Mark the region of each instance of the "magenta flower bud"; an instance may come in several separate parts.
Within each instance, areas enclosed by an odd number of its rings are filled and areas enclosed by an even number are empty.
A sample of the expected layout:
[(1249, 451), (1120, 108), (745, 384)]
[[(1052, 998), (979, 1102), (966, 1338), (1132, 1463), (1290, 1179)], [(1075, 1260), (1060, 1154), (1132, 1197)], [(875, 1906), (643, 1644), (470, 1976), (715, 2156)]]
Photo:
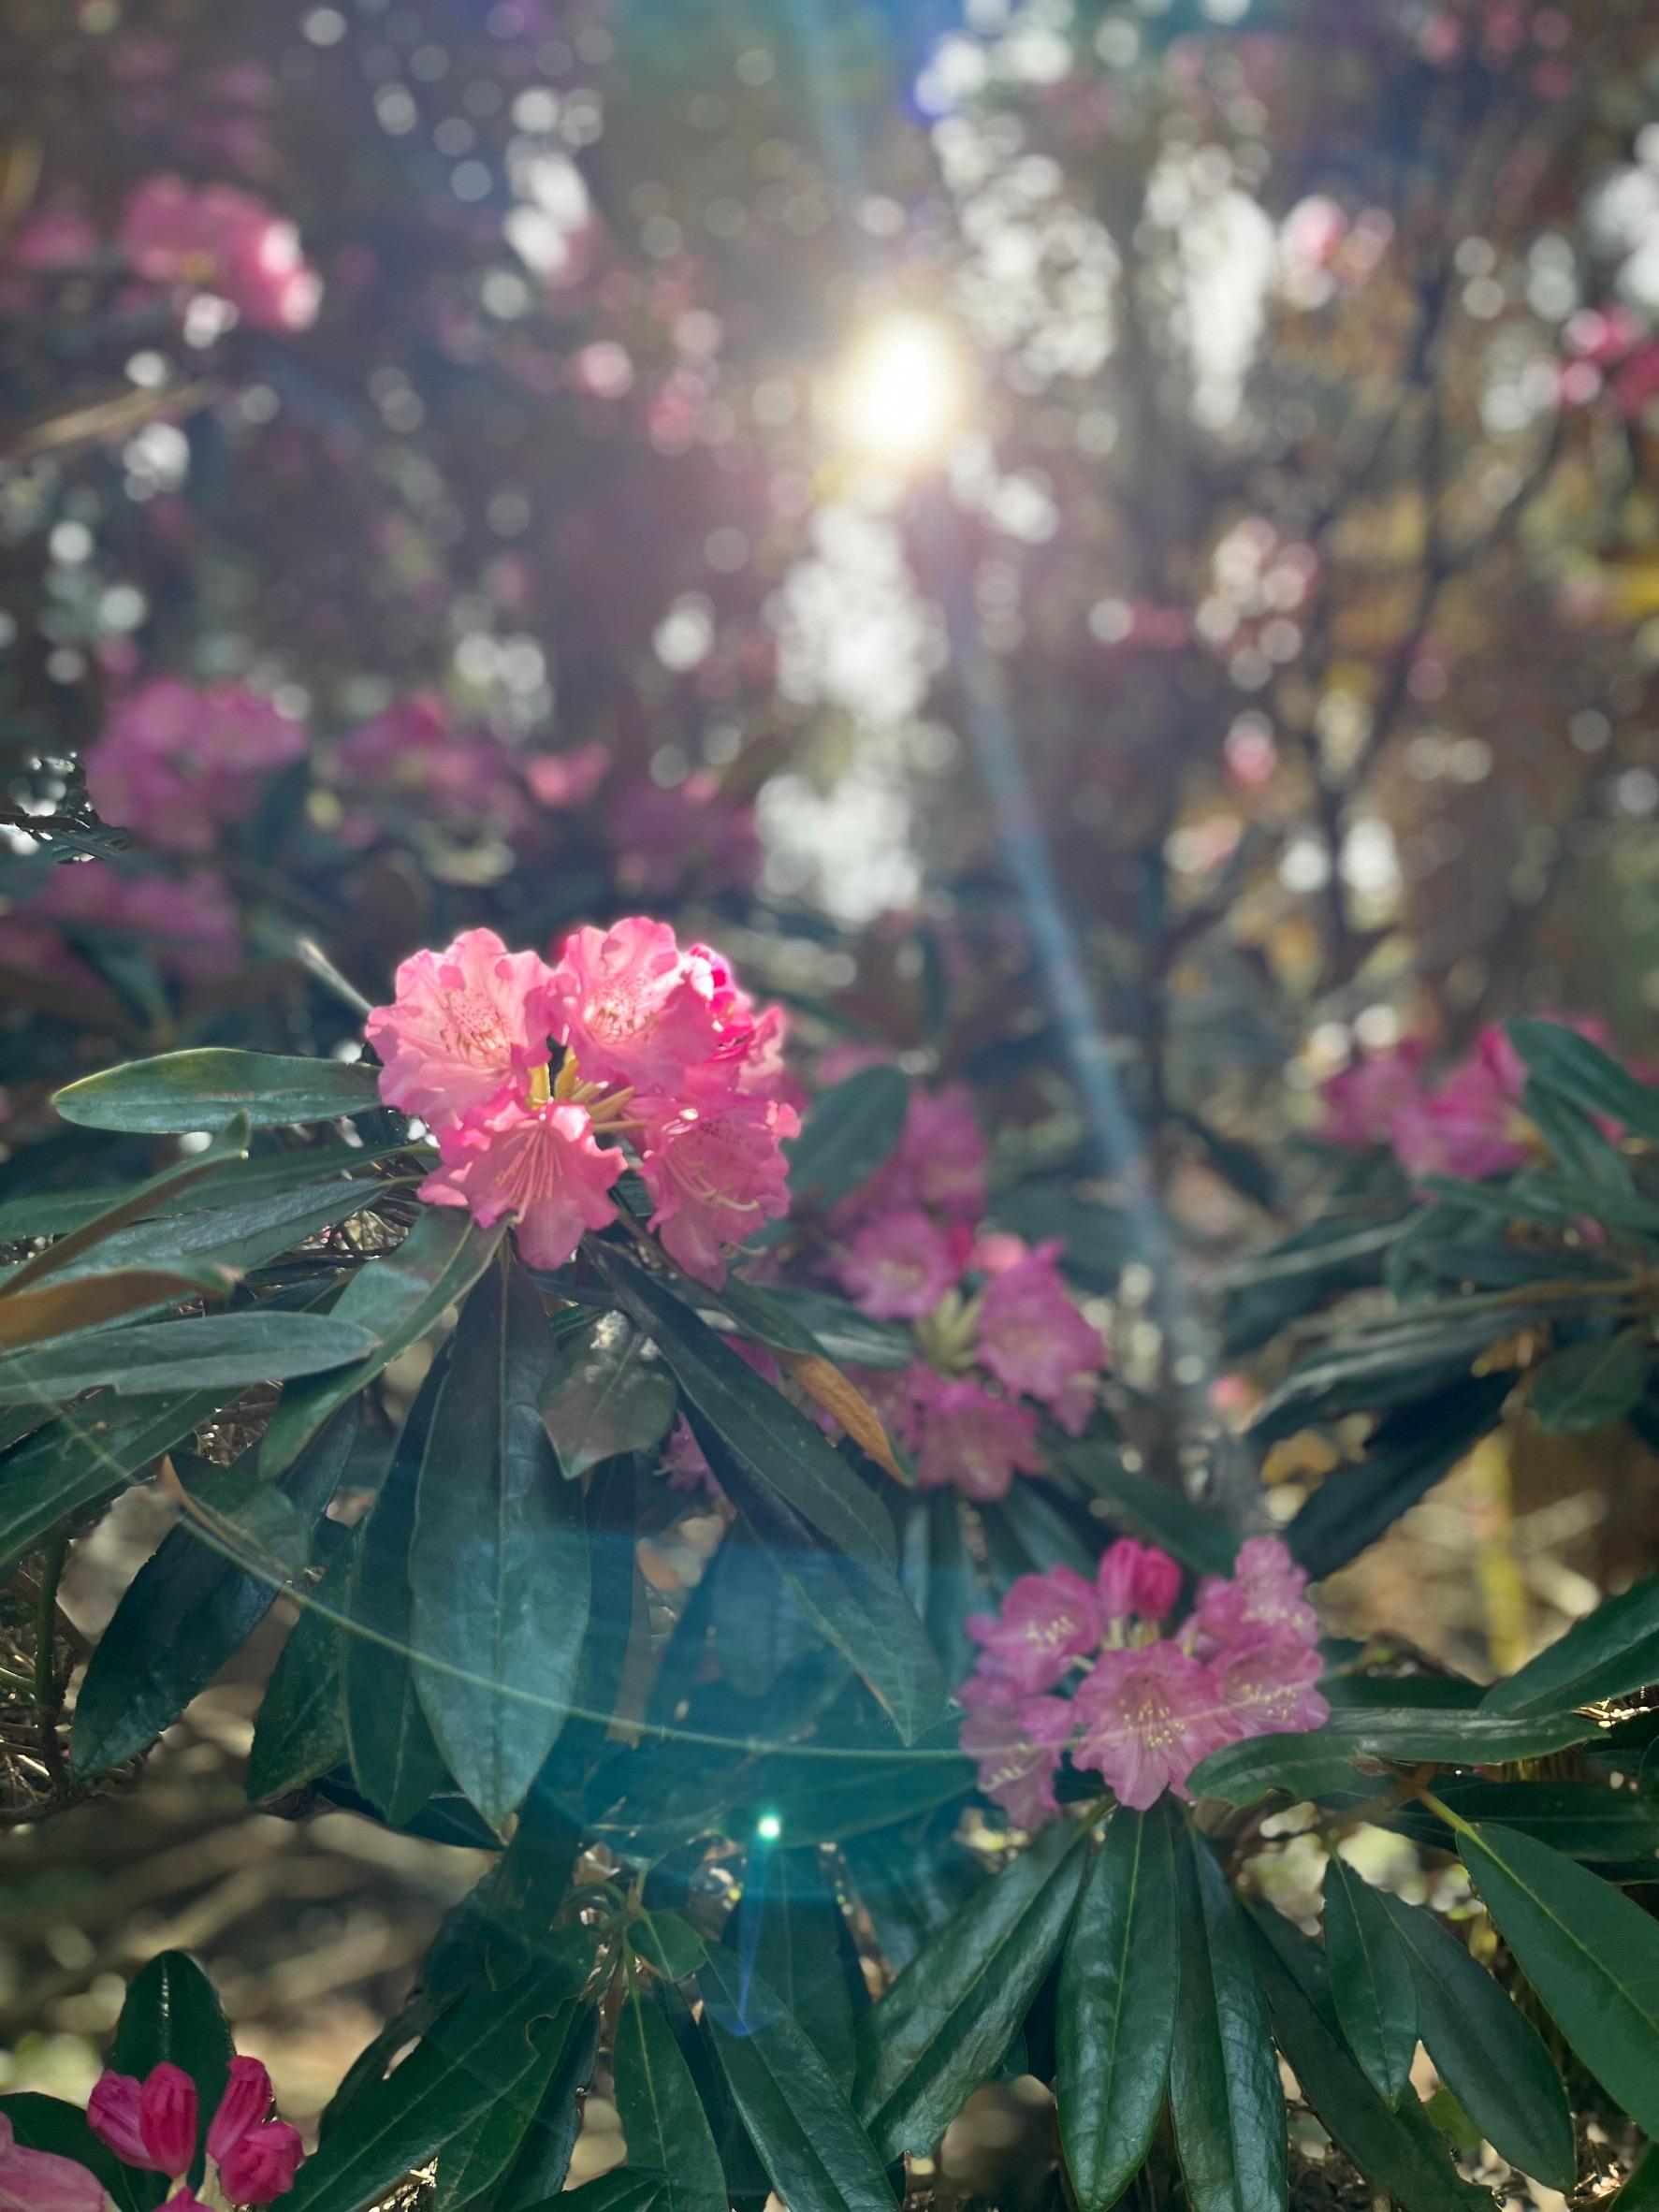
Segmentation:
[(239, 2056), (231, 2060), (226, 2088), (210, 2126), (207, 2142), (209, 2156), (221, 2163), (234, 2145), (268, 2117), (272, 2101), (271, 2080), (266, 2067), (255, 2059)]
[(94, 2133), (124, 2164), (152, 2171), (157, 2169), (146, 2147), (140, 2127), (141, 2085), (136, 2078), (107, 2070), (93, 2088), (87, 2108), (88, 2122)]
[(185, 2175), (196, 2154), (198, 2128), (198, 2100), (195, 2084), (178, 2066), (165, 2061), (155, 2067), (142, 2085), (139, 2105), (139, 2127), (149, 2164), (176, 2179)]
[(262, 2206), (290, 2190), (303, 2153), (301, 2138), (296, 2129), (284, 2122), (275, 2121), (256, 2125), (233, 2144), (220, 2161), (220, 2176), (226, 2194), (236, 2203)]
[(1131, 1578), (1131, 1602), (1133, 1611), (1144, 1621), (1160, 1622), (1173, 1606), (1181, 1587), (1182, 1572), (1176, 1562), (1161, 1550), (1150, 1546), (1143, 1548)]

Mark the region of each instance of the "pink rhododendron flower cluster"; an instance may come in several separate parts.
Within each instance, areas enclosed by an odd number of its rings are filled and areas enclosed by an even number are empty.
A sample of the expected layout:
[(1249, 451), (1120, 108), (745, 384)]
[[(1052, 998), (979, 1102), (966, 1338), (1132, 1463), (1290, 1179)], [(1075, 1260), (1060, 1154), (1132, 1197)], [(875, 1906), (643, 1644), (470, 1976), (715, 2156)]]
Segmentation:
[(275, 331), (302, 331), (315, 321), (322, 296), (321, 279), (305, 261), (296, 227), (247, 193), (220, 183), (196, 187), (172, 175), (146, 179), (128, 197), (119, 224), (118, 244), (138, 275), (153, 284), (211, 294), (228, 302), (251, 327)]
[[(1353, 1150), (1386, 1143), (1414, 1178), (1433, 1175), (1478, 1179), (1512, 1170), (1530, 1157), (1535, 1136), (1522, 1108), (1527, 1072), (1503, 1027), (1483, 1028), (1473, 1051), (1434, 1082), (1426, 1076), (1424, 1045), (1415, 1039), (1362, 1057), (1322, 1086), (1326, 1115), (1318, 1133), (1328, 1142)], [(1578, 1033), (1604, 1048), (1611, 1042), (1606, 1026), (1594, 1016), (1556, 1016)]]
[(142, 683), (118, 699), (84, 764), (88, 792), (103, 821), (130, 830), (159, 850), (193, 853), (212, 851), (225, 826), (250, 814), (257, 804), (264, 779), (305, 753), (306, 729), (265, 696), (234, 681), (200, 687), (165, 676)]
[(483, 1227), (511, 1218), (525, 1259), (538, 1268), (559, 1268), (573, 1256), (584, 1229), (601, 1229), (614, 1217), (610, 1190), (626, 1163), (620, 1142), (628, 1142), (654, 1203), (651, 1224), (673, 1257), (701, 1281), (720, 1282), (728, 1249), (787, 1210), (787, 1166), (779, 1144), (799, 1132), (797, 1113), (780, 1099), (782, 1012), (756, 1008), (720, 955), (703, 945), (682, 950), (667, 924), (634, 918), (573, 932), (551, 967), (531, 951), (512, 954), (489, 929), (468, 930), (443, 953), (420, 952), (399, 967), (394, 1002), (370, 1013), (366, 1035), (384, 1061), (379, 1087), (387, 1103), (426, 1120), (437, 1140), (442, 1164), (420, 1188), (428, 1202), (467, 1207)]
[(873, 1318), (911, 1322), (918, 1356), (900, 1375), (864, 1374), (858, 1379), (894, 1437), (913, 1454), (920, 1486), (955, 1488), (987, 1502), (1006, 1495), (1016, 1474), (1040, 1472), (1039, 1409), (1044, 1409), (1070, 1435), (1081, 1434), (1092, 1413), (1107, 1355), (1104, 1338), (1074, 1303), (1058, 1269), (1059, 1240), (1030, 1248), (1016, 1235), (975, 1232), (988, 1201), (988, 1152), (966, 1085), (952, 1083), (936, 1091), (913, 1090), (899, 1143), (880, 1171), (835, 1212), (830, 1269), (843, 1291)]
[[(1448, 1174), (1474, 1182), (1521, 1167), (1537, 1147), (1537, 1134), (1525, 1115), (1526, 1068), (1503, 1027), (1483, 1028), (1473, 1051), (1435, 1082), (1428, 1079), (1421, 1041), (1411, 1037), (1384, 1053), (1369, 1053), (1324, 1084), (1325, 1120), (1317, 1132), (1326, 1142), (1355, 1150), (1387, 1142), (1408, 1174)], [(1608, 1050), (1611, 1041), (1606, 1021), (1577, 1013), (1548, 1017)], [(1603, 1124), (1608, 1135), (1618, 1135), (1614, 1124)]]
[[(176, 2183), (165, 2201), (170, 2212), (210, 2212), (210, 2207), (183, 2181), (196, 2158), (199, 2132), (199, 2101), (196, 2084), (176, 2065), (163, 2061), (144, 2080), (107, 2071), (94, 2086), (86, 2116), (93, 2133), (125, 2167)], [(263, 2207), (290, 2191), (303, 2155), (301, 2138), (291, 2125), (269, 2117), (273, 2095), (269, 2073), (258, 2060), (239, 2056), (231, 2060), (226, 2086), (207, 2130), (206, 2150), (218, 2176), (218, 2204)], [(97, 2177), (75, 2160), (18, 2146), (12, 2121), (0, 2116), (0, 2212), (110, 2212), (110, 2202)]]
[(1320, 1674), (1317, 1619), (1304, 1595), (1306, 1578), (1278, 1539), (1259, 1536), (1241, 1545), (1231, 1577), (1204, 1579), (1186, 1620), (1171, 1634), (1163, 1629), (1181, 1590), (1181, 1570), (1166, 1553), (1124, 1537), (1107, 1550), (1092, 1582), (1065, 1567), (1014, 1580), (996, 1615), (972, 1617), (967, 1626), (982, 1650), (973, 1674), (957, 1694), (968, 1714), (961, 1732), (962, 1749), (980, 1763), (980, 1788), (1022, 1828), (1033, 1831), (1058, 1812), (1053, 1783), (1068, 1750), (1076, 1768), (1097, 1771), (1121, 1804), (1143, 1811), (1168, 1789), (1185, 1797), (1190, 1771), (1209, 1754), (1245, 1736), (1310, 1731), (1329, 1719), (1329, 1707), (1316, 1687)]
[(102, 861), (57, 864), (36, 893), (0, 916), (0, 963), (75, 989), (100, 988), (100, 978), (66, 939), (81, 932), (148, 951), (162, 972), (188, 984), (208, 982), (237, 969), (242, 939), (237, 914), (222, 878), (210, 869), (194, 869), (180, 878), (128, 874)]

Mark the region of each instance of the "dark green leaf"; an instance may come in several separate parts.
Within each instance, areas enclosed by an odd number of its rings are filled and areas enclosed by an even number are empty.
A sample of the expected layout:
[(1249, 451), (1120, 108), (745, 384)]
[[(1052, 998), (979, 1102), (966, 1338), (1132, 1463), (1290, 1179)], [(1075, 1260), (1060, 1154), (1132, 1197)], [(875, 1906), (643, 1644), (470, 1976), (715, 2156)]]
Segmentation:
[(44, 1426), (0, 1461), (0, 1564), (12, 1562), (35, 1546), (57, 1521), (143, 1473), (158, 1456), (193, 1433), (222, 1404), (222, 1393), (196, 1390), (158, 1395), (128, 1405), (77, 1408)]
[(897, 1549), (887, 1511), (814, 1426), (663, 1286), (621, 1256), (599, 1245), (596, 1251), (622, 1302), (653, 1335), (682, 1385), (690, 1424), (716, 1476), (821, 1634), (845, 1655), (886, 1710), (903, 1741), (913, 1742), (935, 1722), (946, 1700), (947, 1687), (920, 1620), (890, 1570)]
[(1492, 1826), (1460, 1830), (1460, 1852), (1473, 1882), (1513, 1955), (1572, 2047), (1601, 2086), (1650, 2136), (1659, 2135), (1659, 1924), (1634, 1902), (1570, 1859), (1512, 1829)]
[(1614, 1121), (1630, 1133), (1659, 1143), (1659, 1092), (1629, 1074), (1599, 1046), (1562, 1025), (1527, 1018), (1507, 1024), (1507, 1036), (1530, 1071), (1541, 1083), (1589, 1114)]
[[(1475, 1778), (1445, 1777), (1436, 1783), (1436, 1795), (1463, 1819), (1477, 1822), (1493, 1818), (1578, 1859), (1600, 1865), (1608, 1878), (1624, 1880), (1659, 1879), (1659, 1803), (1637, 1791), (1610, 1788), (1600, 1779), (1485, 1782)], [(1456, 1849), (1450, 1830), (1420, 1803), (1408, 1802), (1381, 1824), (1438, 1850)]]
[(1276, 1787), (1305, 1797), (1345, 1785), (1338, 1779), (1342, 1761), (1384, 1759), (1408, 1765), (1488, 1766), (1547, 1755), (1590, 1739), (1596, 1732), (1594, 1721), (1575, 1714), (1496, 1715), (1483, 1707), (1472, 1710), (1353, 1708), (1334, 1711), (1324, 1728), (1308, 1735), (1273, 1735), (1244, 1740), (1212, 1754), (1195, 1768), (1190, 1783), (1195, 1796), (1214, 1796), (1234, 1804), (1249, 1804)]
[(1116, 1811), (1082, 1891), (1067, 1943), (1059, 1983), (1056, 2030), (1058, 2126), (1078, 2212), (1110, 2212), (1143, 2161), (1164, 2104), (1173, 2034), (1179, 1958), (1174, 1848), (1184, 1846), (1167, 1797), (1147, 1812)]
[(169, 1386), (231, 1391), (254, 1383), (318, 1373), (361, 1358), (375, 1344), (371, 1332), (330, 1315), (263, 1311), (138, 1324), (71, 1340), (0, 1361), (0, 1404), (57, 1402), (103, 1385), (124, 1395), (153, 1394)]
[(1261, 1405), (1248, 1433), (1260, 1447), (1293, 1433), (1313, 1422), (1327, 1422), (1352, 1412), (1370, 1411), (1429, 1399), (1464, 1380), (1479, 1355), (1516, 1327), (1514, 1307), (1465, 1298), (1434, 1309), (1411, 1307), (1393, 1327), (1369, 1327), (1363, 1333), (1343, 1337), (1297, 1365)]
[(699, 1977), (717, 2055), (745, 2127), (779, 2198), (804, 2212), (893, 2212), (894, 2198), (879, 2155), (812, 2043), (757, 1976), (746, 1975), (732, 1954), (716, 1945)]
[(630, 1950), (670, 1982), (685, 1980), (697, 1971), (706, 1955), (706, 1947), (695, 1929), (677, 1913), (660, 1911), (644, 1913), (629, 1924), (627, 1934)]
[(800, 1138), (785, 1147), (790, 1158), (790, 1187), (794, 1201), (826, 1209), (858, 1186), (888, 1158), (903, 1131), (910, 1088), (904, 1073), (892, 1066), (878, 1066), (861, 1071), (819, 1094), (807, 1114)]
[(760, 1484), (777, 1492), (798, 1517), (837, 1550), (883, 1565), (893, 1565), (896, 1549), (890, 1519), (812, 1423), (754, 1371), (667, 1286), (623, 1256), (602, 1246), (596, 1248), (623, 1304), (656, 1341), (686, 1397), (693, 1427), (706, 1453), (706, 1430), (716, 1433), (724, 1460), (738, 1463), (738, 1482), (745, 1491)]
[(1323, 1885), (1325, 1943), (1337, 2017), (1348, 2048), (1372, 2086), (1388, 2105), (1398, 2105), (1410, 2090), (1410, 2071), (1418, 2041), (1416, 1986), (1410, 1956), (1382, 1899), (1337, 1852), (1328, 1861)]
[(894, 1982), (860, 2025), (858, 2109), (883, 2157), (931, 2152), (973, 2090), (996, 2073), (1060, 1945), (1086, 1865), (1084, 1826), (1058, 1822), (973, 1897)]
[(420, 1470), (448, 1359), (446, 1346), (429, 1372), (411, 1409), (384, 1484), (360, 1531), (340, 1648), (342, 1707), (354, 1777), (365, 1795), (393, 1826), (406, 1826), (444, 1779), (444, 1768), (419, 1699), (411, 1661), (412, 1610), (409, 1561)]
[(505, 1990), (476, 1986), (448, 2009), (390, 2075), (370, 2086), (328, 2131), (319, 2147), (301, 2166), (293, 2191), (283, 2200), (284, 2212), (361, 2212), (414, 2169), (422, 2165), (465, 2130), (538, 2059), (531, 2030), (578, 1994), (586, 1972), (583, 1953), (573, 1940), (561, 1955), (549, 1951), (545, 1964)]
[(1540, 1426), (1549, 1433), (1581, 1433), (1603, 1428), (1627, 1416), (1645, 1391), (1650, 1367), (1650, 1348), (1646, 1330), (1633, 1327), (1611, 1337), (1573, 1344), (1554, 1352), (1534, 1372), (1529, 1404)]
[[(245, 1117), (236, 1117), (202, 1152), (166, 1169), (106, 1204), (95, 1198), (93, 1215), (5, 1276), (4, 1292), (8, 1299), (28, 1284), (57, 1272), (118, 1231), (162, 1210), (194, 1186), (218, 1173), (228, 1160), (241, 1157), (246, 1151), (250, 1128)], [(27, 1226), (27, 1201), (18, 1221), (20, 1234), (45, 1233)]]
[(108, 2065), (113, 2072), (142, 2078), (164, 2061), (179, 2067), (196, 2085), (199, 2112), (197, 2160), (203, 2155), (208, 2127), (225, 2091), (234, 2050), (231, 2035), (211, 1984), (192, 1957), (171, 1949), (155, 1956), (129, 1986), (109, 2054)]
[(909, 1965), (934, 1933), (948, 1924), (986, 1877), (977, 1859), (953, 1838), (954, 1816), (935, 1813), (899, 1826), (880, 1827), (853, 1837), (842, 1850), (861, 1902), (875, 1929), (882, 1954), (895, 1972)]
[(1491, 2192), (1463, 2181), (1457, 2174), (1431, 2119), (1412, 2098), (1394, 2110), (1379, 2098), (1342, 2044), (1323, 1957), (1273, 1910), (1261, 1907), (1250, 1918), (1254, 1960), (1270, 2005), (1273, 2030), (1305, 2099), (1330, 2134), (1373, 2185), (1407, 2212), (1491, 2212)]
[[(722, 1301), (763, 1341), (817, 1349), (835, 1361), (876, 1371), (903, 1369), (914, 1356), (910, 1334), (905, 1326), (870, 1317), (851, 1303), (821, 1292), (769, 1284), (760, 1295), (754, 1287), (733, 1280), (722, 1294)], [(808, 1343), (798, 1344), (803, 1333)]]
[(365, 1112), (380, 1103), (374, 1070), (360, 1064), (209, 1048), (177, 1052), (101, 1070), (57, 1092), (52, 1102), (64, 1120), (84, 1127), (134, 1133), (170, 1133), (226, 1129), (243, 1115), (253, 1128), (315, 1121)]
[(1231, 1574), (1238, 1538), (1219, 1517), (1154, 1478), (1129, 1470), (1109, 1447), (1086, 1443), (1060, 1448), (1056, 1459), (1107, 1505), (1115, 1519), (1120, 1517), (1195, 1573)]
[(1384, 1419), (1374, 1432), (1359, 1464), (1332, 1471), (1289, 1522), (1284, 1539), (1313, 1579), (1320, 1579), (1362, 1551), (1451, 1470), (1498, 1418), (1514, 1378), (1501, 1375), (1468, 1377)]
[(1654, 2212), (1654, 2207), (1659, 2206), (1659, 2147), (1650, 2145), (1643, 2151), (1637, 2166), (1613, 2197), (1600, 2200), (1606, 2212)]
[(1525, 1084), (1522, 1107), (1538, 1130), (1552, 1156), (1568, 1178), (1586, 1182), (1600, 1192), (1618, 1197), (1628, 1196), (1634, 1187), (1628, 1165), (1590, 1114), (1565, 1099), (1535, 1077)]
[(247, 1797), (256, 1803), (280, 1797), (343, 1764), (348, 1755), (342, 1705), (341, 1666), (342, 1634), (336, 1617), (347, 1600), (354, 1563), (351, 1549), (342, 1547), (321, 1583), (309, 1595), (271, 1674), (255, 1724), (246, 1779)]
[(1179, 1896), (1179, 1987), (1170, 2068), (1171, 2103), (1177, 2149), (1191, 2212), (1284, 2212), (1288, 2195), (1287, 2123), (1268, 2012), (1245, 1921), (1207, 1843), (1188, 1826), (1173, 1847)]
[(1390, 1896), (1384, 1904), (1409, 1950), (1417, 1984), (1419, 2033), (1439, 2074), (1471, 2120), (1504, 2158), (1549, 2187), (1570, 2194), (1576, 2185), (1577, 2159), (1572, 2119), (1558, 2068), (1529, 2019), (1458, 1940), (1429, 1913)]
[(467, 1300), (456, 1331), (422, 1457), (409, 1565), (416, 1685), (434, 1739), (466, 1796), (498, 1831), (518, 1806), (568, 1716), (589, 1615), (589, 1574), (581, 1491), (564, 1480), (539, 1406), (553, 1366), (554, 1349), (539, 1295), (522, 1270), (507, 1263), (491, 1269)]
[(814, 1843), (788, 1849), (758, 1843), (750, 1848), (742, 1899), (725, 1937), (746, 1970), (757, 1972), (815, 2045), (834, 2078), (851, 2095), (854, 2076), (854, 2018), (851, 1976), (859, 1972), (855, 1957), (850, 1957), (844, 1918), (837, 1898), (833, 1871)]
[(267, 1480), (281, 1473), (338, 1407), (353, 1398), (389, 1363), (431, 1331), (447, 1308), (458, 1302), (484, 1272), (500, 1243), (502, 1230), (480, 1230), (463, 1211), (440, 1207), (424, 1207), (405, 1241), (392, 1253), (355, 1273), (332, 1310), (331, 1319), (367, 1328), (377, 1344), (371, 1357), (326, 1377), (285, 1390), (260, 1446), (260, 1470)]
[(46, 1282), (0, 1299), (0, 1351), (11, 1353), (175, 1305), (187, 1299), (223, 1298), (234, 1288), (231, 1275), (209, 1268), (193, 1272), (126, 1269), (115, 1273)]
[(613, 2059), (616, 2101), (631, 2161), (659, 2169), (668, 2176), (660, 2200), (664, 2212), (726, 2212), (728, 2200), (718, 2149), (690, 2071), (674, 2034), (658, 2007), (632, 1986), (617, 2020)]
[(537, 2111), (506, 2173), (485, 2199), (481, 2199), (474, 2212), (521, 2212), (564, 2185), (582, 2123), (582, 2100), (591, 2084), (598, 2053), (600, 2019), (597, 2004), (589, 2001), (577, 2008), (571, 2033), (567, 2035)]
[(606, 1313), (586, 1320), (578, 1333), (560, 1345), (558, 1364), (543, 1400), (542, 1414), (566, 1477), (574, 1479), (607, 1459), (630, 1453), (653, 1453), (673, 1422), (677, 1394), (673, 1375), (664, 1368), (648, 1339), (622, 1315)]
[(526, 2212), (651, 2212), (660, 2202), (667, 2178), (663, 2174), (635, 2171), (631, 2161), (629, 2167), (605, 2174), (574, 2190), (566, 2191), (528, 2208)]
[(1516, 1672), (1492, 1688), (1484, 1702), (1484, 1710), (1496, 1715), (1560, 1711), (1618, 1696), (1659, 1681), (1659, 1577), (1650, 1577), (1603, 1603)]
[[(102, 1774), (132, 1758), (171, 1724), (235, 1652), (268, 1611), (279, 1587), (271, 1570), (287, 1579), (301, 1570), (309, 1558), (312, 1528), (338, 1487), (357, 1433), (356, 1408), (337, 1419), (277, 1489), (260, 1483), (252, 1472), (233, 1468), (202, 1487), (200, 1498), (211, 1521), (205, 1530), (186, 1518), (174, 1528), (125, 1592), (87, 1667), (76, 1702), (71, 1739), (73, 1767), (82, 1775)], [(220, 1531), (254, 1563), (245, 1565), (220, 1548)]]
[(549, 2081), (585, 2008), (572, 2000), (550, 2017), (530, 2025), (531, 2062), (469, 2123), (447, 2141), (440, 2157), (430, 2212), (464, 2212), (491, 2201), (494, 2188), (507, 2171), (536, 2117)]

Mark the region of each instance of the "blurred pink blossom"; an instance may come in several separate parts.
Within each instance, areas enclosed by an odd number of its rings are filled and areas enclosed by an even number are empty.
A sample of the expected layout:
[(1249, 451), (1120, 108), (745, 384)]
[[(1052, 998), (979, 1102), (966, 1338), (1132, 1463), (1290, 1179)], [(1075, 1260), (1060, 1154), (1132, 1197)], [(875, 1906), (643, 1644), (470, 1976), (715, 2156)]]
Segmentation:
[(117, 699), (84, 763), (88, 791), (101, 817), (167, 851), (211, 851), (224, 826), (255, 811), (265, 778), (305, 753), (306, 730), (264, 695), (233, 681), (199, 687), (168, 676), (142, 683)]
[(118, 243), (138, 274), (154, 284), (212, 293), (229, 302), (252, 327), (275, 331), (301, 331), (314, 323), (322, 298), (321, 280), (304, 259), (295, 226), (236, 187), (219, 184), (194, 186), (175, 176), (158, 175), (142, 182), (129, 195), (119, 224)]

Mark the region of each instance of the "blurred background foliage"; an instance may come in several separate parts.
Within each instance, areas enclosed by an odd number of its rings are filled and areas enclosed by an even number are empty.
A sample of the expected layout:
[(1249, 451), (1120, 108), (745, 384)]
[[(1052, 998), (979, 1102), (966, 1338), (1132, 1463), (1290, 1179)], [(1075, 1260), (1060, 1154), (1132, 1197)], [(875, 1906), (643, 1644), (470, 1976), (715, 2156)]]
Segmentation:
[[(1171, 1460), (1210, 1449), (1222, 1420), (1208, 1338), (1171, 1332), (1158, 1293), (1171, 1269), (1201, 1288), (1295, 1224), (1330, 1160), (1306, 1142), (1317, 1085), (1356, 1053), (1418, 1035), (1453, 1053), (1485, 1023), (1531, 1008), (1594, 1011), (1639, 1056), (1659, 1011), (1659, 21), (1642, 0), (12, 0), (0, 38), (0, 1199), (85, 1181), (86, 1141), (52, 1122), (51, 1089), (113, 1058), (202, 1040), (327, 1053), (357, 1034), (351, 990), (383, 997), (396, 958), (476, 920), (538, 946), (572, 921), (649, 908), (727, 946), (753, 982), (799, 1005), (808, 1041), (872, 1041), (976, 1084), (1009, 1180), (1037, 1169), (1157, 1205), (1173, 1249), (1104, 1257), (1126, 1366), (1167, 1414)], [(472, 1860), (332, 1816), (302, 1827), (249, 1812), (224, 1769), (246, 1743), (249, 1689), (232, 1681), (204, 1698), (114, 1824), (95, 1806), (15, 1843), (0, 1929), (0, 2030), (10, 2085), (81, 2088), (123, 1973), (166, 1942), (198, 1946), (295, 2117), (314, 2106), (390, 2003)], [(1462, 1666), (1503, 1667), (1659, 1550), (1659, 1486), (1643, 1446), (1506, 1430), (1334, 1588), (1361, 1628), (1382, 1623)], [(52, 910), (48, 887), (76, 853), (136, 879), (181, 867), (97, 821), (78, 764), (124, 694), (160, 674), (269, 693), (308, 739), (211, 856), (234, 918), (235, 956), (193, 975), (164, 931)], [(236, 189), (287, 224), (321, 288), (314, 318), (226, 313), (191, 271), (146, 281), (121, 242), (134, 195), (159, 175)], [(1103, 1132), (1065, 1071), (1079, 1045), (1029, 887), (1034, 865), (1076, 947), (1125, 1116)], [(150, 1529), (135, 1497), (77, 1561), (69, 1613), (95, 1632)], [(1290, 1436), (1267, 1472), (1299, 1496), (1329, 1445)]]

